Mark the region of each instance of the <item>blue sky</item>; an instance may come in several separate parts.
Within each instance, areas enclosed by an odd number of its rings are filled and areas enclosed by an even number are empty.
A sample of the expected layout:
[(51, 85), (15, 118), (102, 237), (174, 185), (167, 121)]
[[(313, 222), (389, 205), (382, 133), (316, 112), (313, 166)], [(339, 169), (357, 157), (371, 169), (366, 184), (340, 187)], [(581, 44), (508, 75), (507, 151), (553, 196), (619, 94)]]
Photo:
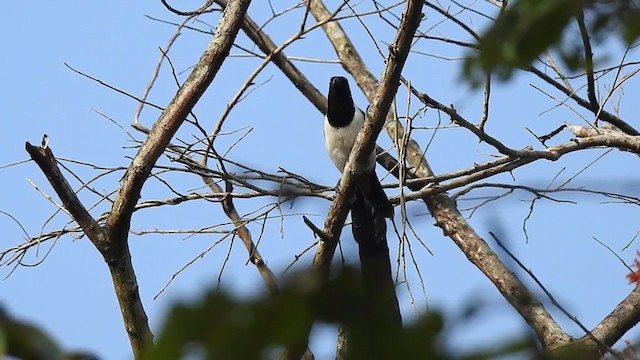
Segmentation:
[[(0, 39), (11, 52), (2, 57), (0, 77), (6, 86), (2, 99), (4, 131), (0, 133), (0, 166), (27, 159), (24, 142), (38, 143), (45, 132), (56, 156), (112, 167), (126, 165), (135, 152), (126, 134), (95, 111), (108, 115), (141, 140), (142, 136), (129, 127), (138, 103), (69, 71), (64, 63), (139, 97), (149, 80), (162, 48), (175, 28), (151, 20), (144, 15), (180, 22), (158, 3), (115, 1), (103, 3), (70, 2), (59, 4), (8, 2), (3, 12)], [(639, 244), (635, 241), (626, 251), (620, 251), (640, 229), (633, 223), (638, 211), (633, 205), (605, 203), (607, 199), (579, 194), (562, 194), (557, 197), (578, 201), (578, 205), (539, 200), (527, 225), (529, 239), (526, 243), (522, 227), (533, 195), (519, 192), (480, 208), (468, 221), (496, 249), (487, 231), (499, 231), (515, 254), (538, 276), (559, 301), (590, 329), (633, 289), (625, 280), (626, 268), (591, 237), (597, 237), (630, 263)], [(87, 240), (67, 236), (30, 250), (24, 262), (35, 267), (19, 267), (0, 283), (0, 302), (12, 315), (39, 324), (68, 349), (87, 349), (106, 359), (132, 358), (108, 272), (99, 254)], [(229, 158), (272, 173), (281, 167), (325, 185), (334, 185), (339, 176), (324, 151), (321, 116), (275, 67), (270, 65), (255, 79), (258, 84), (266, 81), (234, 109), (224, 129), (230, 131), (250, 126), (253, 130), (229, 154)], [(460, 351), (499, 342), (527, 331), (526, 325), (489, 282), (440, 231), (421, 203), (410, 204), (410, 220), (433, 254), (429, 254), (413, 239), (413, 249), (431, 309), (442, 309), (453, 319), (471, 304), (485, 303), (484, 311), (466, 324), (450, 329), (449, 346)], [(154, 235), (130, 236), (130, 246), (144, 304), (153, 329), (157, 331), (169, 306), (177, 300), (194, 299), (214, 285), (230, 248), (231, 254), (220, 284), (240, 296), (253, 296), (265, 290), (257, 271), (246, 263), (246, 251), (239, 242), (224, 241), (180, 274), (155, 301), (154, 297), (177, 271), (221, 237), (213, 234), (193, 236)], [(531, 86), (545, 86), (536, 79), (518, 76), (508, 83), (494, 85), (488, 131), (514, 148), (537, 144), (524, 127), (542, 134), (565, 122), (583, 124), (573, 111), (563, 106), (541, 115), (557, 103)], [(33, 237), (57, 209), (27, 182), (28, 178), (44, 192), (57, 198), (34, 162), (1, 169), (0, 209), (15, 216)], [(454, 104), (458, 111), (474, 121), (480, 118), (481, 91), (469, 89), (459, 78), (459, 63), (413, 53), (403, 74), (419, 88), (445, 104)], [(313, 239), (299, 214), (306, 213), (317, 224), (322, 224), (330, 204), (325, 200), (296, 201), (285, 219), (281, 236), (279, 219), (269, 220), (261, 246), (262, 255), (278, 276)], [(442, 129), (437, 132), (426, 154), (436, 173), (443, 173), (488, 160), (491, 150), (462, 129)], [(218, 205), (201, 202), (136, 212), (131, 229), (189, 229), (227, 221)], [(570, 184), (637, 195), (636, 156), (614, 150), (576, 177)], [(228, 60), (195, 110), (208, 130), (259, 60), (234, 56)], [(558, 172), (557, 185), (573, 176), (605, 151), (592, 149), (551, 163), (541, 161), (512, 174), (519, 183), (545, 188)], [(211, 37), (187, 31), (178, 40), (170, 55), (182, 81)], [(336, 56), (321, 31), (315, 31), (286, 50), (287, 55), (334, 60)], [(370, 38), (355, 19), (343, 21), (373, 74), (380, 74), (383, 64)], [(278, 45), (294, 34), (302, 14), (298, 9), (270, 23), (265, 29)], [(302, 71), (324, 93), (329, 76), (345, 74), (339, 65), (298, 62)], [(149, 101), (163, 106), (177, 91), (169, 68), (165, 64)], [(311, 342), (318, 359), (331, 358), (333, 329), (319, 325)], [(632, 124), (639, 105), (633, 99), (639, 88), (632, 79), (625, 85), (619, 113)], [(0, 216), (2, 250), (25, 241), (20, 228), (7, 217)], [(417, 273), (408, 262), (408, 277), (417, 310), (424, 313), (426, 305)], [(383, 48), (394, 34), (374, 17), (365, 20)], [(184, 193), (201, 187), (199, 178), (170, 175), (165, 177)], [(171, 196), (158, 180), (150, 179), (143, 190), (143, 199), (158, 199)], [(609, 55), (600, 64), (619, 62), (622, 50), (613, 40), (595, 47)], [(415, 311), (406, 287), (398, 286), (404, 318), (410, 320)], [(571, 335), (582, 336), (577, 326), (547, 303), (547, 308)], [(254, 2), (248, 12), (259, 23), (269, 18), (268, 3)], [(116, 187), (122, 171), (95, 182), (96, 189), (107, 193)], [(345, 259), (355, 264), (357, 252), (347, 228), (343, 236)], [(453, 57), (462, 55), (454, 48), (436, 44), (428, 51)], [(65, 226), (69, 219), (59, 214), (43, 228), (45, 232)], [(100, 172), (80, 165), (69, 165), (81, 177), (88, 180)], [(433, 127), (439, 118), (430, 110), (415, 125)], [(249, 212), (267, 201), (237, 201), (240, 212)], [(149, 127), (160, 113), (147, 107), (140, 120)], [(423, 130), (413, 133), (423, 146), (432, 137), (433, 130)], [(548, 303), (526, 274), (516, 268), (515, 272)], [(300, 259), (293, 269), (305, 269), (311, 261), (311, 252)], [(220, 144), (232, 145), (243, 131), (222, 138)], [(177, 137), (191, 140), (193, 128), (184, 126)], [(406, 89), (399, 90), (398, 107), (406, 110)], [(435, 34), (456, 34), (446, 23), (435, 30)], [(83, 191), (81, 200), (92, 205), (98, 197)], [(440, 20), (428, 11), (425, 29)], [(358, 90), (353, 93), (361, 107), (367, 107), (364, 97)], [(393, 257), (397, 256), (397, 238), (389, 236)], [(508, 173), (490, 180), (497, 182), (513, 181)], [(218, 14), (201, 18), (214, 25)], [(1, 267), (0, 276), (8, 276), (12, 267)], [(493, 191), (477, 191), (468, 197), (497, 193)], [(459, 200), (460, 209), (478, 202)], [(249, 229), (257, 236), (261, 227), (252, 224)], [(238, 41), (251, 48), (250, 42), (242, 35)], [(625, 338), (638, 339), (637, 328)], [(412, 99), (411, 110), (419, 109), (418, 100)], [(610, 85), (613, 78), (604, 78), (600, 85)], [(391, 144), (385, 134), (378, 144)], [(91, 213), (98, 216), (105, 208), (100, 206)], [(185, 9), (198, 7), (194, 4), (180, 4)], [(557, 142), (571, 138), (564, 133)]]

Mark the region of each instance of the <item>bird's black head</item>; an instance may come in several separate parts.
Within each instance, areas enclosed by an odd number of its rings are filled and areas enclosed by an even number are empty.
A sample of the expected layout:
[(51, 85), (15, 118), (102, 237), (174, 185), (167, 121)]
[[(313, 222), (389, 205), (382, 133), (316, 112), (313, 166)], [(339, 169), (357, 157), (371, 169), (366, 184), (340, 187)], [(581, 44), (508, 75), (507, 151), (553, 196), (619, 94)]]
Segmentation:
[(339, 76), (335, 76), (330, 79), (328, 98), (327, 118), (330, 124), (335, 127), (343, 127), (349, 125), (355, 113), (355, 106), (351, 94), (348, 81), (345, 77)]

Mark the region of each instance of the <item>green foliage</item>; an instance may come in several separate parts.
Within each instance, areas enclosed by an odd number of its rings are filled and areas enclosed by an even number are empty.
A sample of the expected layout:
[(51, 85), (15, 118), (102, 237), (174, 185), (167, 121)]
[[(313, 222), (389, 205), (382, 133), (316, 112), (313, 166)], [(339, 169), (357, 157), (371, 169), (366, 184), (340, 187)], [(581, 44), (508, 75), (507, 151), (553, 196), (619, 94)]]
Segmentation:
[(347, 269), (338, 276), (324, 283), (310, 273), (299, 276), (275, 299), (266, 297), (248, 301), (233, 299), (224, 293), (210, 292), (200, 301), (192, 305), (180, 304), (172, 310), (154, 348), (146, 358), (154, 360), (175, 359), (197, 354), (197, 358), (216, 359), (257, 359), (271, 357), (286, 346), (298, 346), (305, 344), (308, 331), (314, 322), (343, 323), (349, 336), (348, 359), (379, 358), (412, 359), (417, 357), (442, 358), (437, 339), (442, 329), (442, 320), (438, 314), (431, 314), (419, 320), (402, 332), (391, 329), (382, 329), (371, 321), (367, 311), (368, 303), (363, 297), (359, 277), (355, 271)]
[(566, 28), (576, 24), (575, 19), (584, 12), (589, 36), (595, 38), (604, 38), (616, 33), (629, 45), (640, 36), (640, 11), (633, 0), (614, 0), (610, 1), (586, 0), (519, 0), (510, 2), (510, 6), (500, 14), (495, 22), (484, 34), (478, 43), (478, 52), (469, 56), (465, 62), (464, 73), (472, 82), (477, 83), (486, 72), (493, 72), (503, 79), (508, 79), (515, 69), (529, 66), (537, 57), (550, 48), (557, 48), (562, 53), (565, 64), (574, 69), (584, 57), (582, 44), (573, 44), (561, 49), (560, 41)]
[[(260, 359), (277, 357), (285, 347), (305, 346), (307, 333), (314, 322), (342, 324), (348, 334), (347, 359), (453, 359), (440, 344), (444, 327), (443, 318), (436, 312), (428, 313), (401, 329), (382, 326), (374, 321), (368, 310), (370, 301), (363, 296), (359, 273), (347, 268), (337, 276), (324, 283), (310, 273), (297, 276), (275, 300), (268, 296), (250, 300), (238, 300), (219, 292), (210, 292), (193, 304), (178, 304), (170, 313), (153, 349), (145, 356), (147, 360), (172, 360), (191, 357), (207, 359)], [(535, 342), (528, 338), (507, 343), (497, 349), (483, 350), (462, 359), (489, 359), (498, 356), (518, 353), (525, 350), (531, 354), (535, 349)]]
[[(382, 325), (372, 313), (371, 300), (364, 296), (360, 274), (352, 269), (346, 268), (327, 282), (308, 272), (294, 277), (275, 299), (268, 295), (249, 300), (236, 299), (223, 292), (209, 291), (198, 301), (176, 304), (170, 312), (153, 348), (144, 356), (144, 360), (210, 359), (276, 359), (285, 347), (304, 347), (309, 329), (316, 322), (342, 324), (348, 336), (346, 359), (442, 359), (481, 360), (523, 355), (530, 359), (537, 354), (537, 343), (533, 337), (518, 338), (456, 357), (441, 345), (448, 326), (464, 326), (484, 307), (474, 300), (467, 311), (463, 311), (456, 325), (450, 321), (447, 327), (440, 313), (429, 312), (401, 328)], [(15, 320), (0, 311), (0, 358), (7, 355), (26, 360), (81, 360), (96, 359), (89, 354), (71, 354), (63, 352), (55, 342), (36, 326)], [(559, 360), (581, 358), (592, 355), (583, 344), (576, 342), (549, 354), (546, 358)]]
[(11, 318), (1, 307), (0, 309), (0, 359), (4, 359), (7, 355), (17, 359), (30, 360), (89, 360), (96, 359), (93, 355), (82, 353), (67, 353), (63, 352), (56, 342), (37, 326)]

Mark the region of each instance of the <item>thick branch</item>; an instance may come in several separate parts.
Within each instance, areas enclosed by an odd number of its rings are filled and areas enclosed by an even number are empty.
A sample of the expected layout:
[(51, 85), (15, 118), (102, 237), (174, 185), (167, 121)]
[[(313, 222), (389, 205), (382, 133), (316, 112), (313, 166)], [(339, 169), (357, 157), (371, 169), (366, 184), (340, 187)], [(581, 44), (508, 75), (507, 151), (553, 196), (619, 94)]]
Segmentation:
[[(367, 114), (365, 124), (359, 134), (344, 170), (339, 186), (340, 190), (332, 204), (322, 232), (331, 237), (331, 242), (320, 241), (313, 262), (313, 269), (319, 272), (324, 279), (328, 276), (331, 262), (348, 212), (348, 201), (355, 190), (356, 181), (363, 169), (368, 156), (374, 149), (376, 139), (383, 126), (384, 121), (399, 85), (401, 71), (408, 55), (413, 37), (422, 17), (422, 1), (414, 0), (409, 0), (403, 13), (402, 19), (396, 36), (391, 44), (381, 82), (374, 100)], [(299, 359), (306, 348), (306, 342), (287, 349), (283, 355), (283, 359)], [(310, 323), (307, 332), (312, 328)]]
[(346, 200), (350, 197), (355, 188), (355, 181), (370, 153), (374, 150), (375, 141), (383, 125), (391, 104), (399, 85), (400, 74), (405, 62), (416, 30), (422, 17), (421, 9), (423, 5), (421, 1), (410, 0), (407, 4), (396, 36), (390, 47), (390, 52), (386, 60), (386, 65), (382, 75), (380, 85), (377, 90), (374, 100), (367, 114), (365, 124), (359, 134), (344, 170), (339, 187), (341, 191), (333, 202), (327, 219), (325, 223), (324, 232), (333, 238), (332, 242), (320, 242), (312, 266), (324, 274), (328, 274), (330, 263), (348, 211)]
[[(297, 67), (288, 60), (286, 54), (282, 51), (275, 53), (273, 52), (278, 48), (268, 35), (263, 32), (260, 28), (249, 16), (245, 16), (241, 26), (243, 31), (258, 47), (265, 55), (272, 55), (271, 61), (281, 70), (303, 95), (307, 97), (310, 102), (323, 113), (326, 113), (326, 99), (317, 88), (312, 85)], [(227, 6), (229, 0), (215, 0), (215, 2), (223, 8)]]
[(85, 233), (100, 252), (108, 266), (111, 273), (115, 292), (119, 303), (126, 331), (127, 331), (135, 358), (140, 359), (144, 350), (152, 343), (152, 334), (148, 324), (148, 320), (139, 295), (136, 276), (131, 261), (129, 250), (126, 242), (115, 242), (88, 212), (81, 203), (60, 171), (52, 152), (49, 147), (36, 147), (26, 142), (26, 149), (34, 161), (39, 165), (63, 203), (65, 207), (78, 223)]
[(45, 170), (44, 166), (57, 168), (50, 150), (46, 148), (39, 149), (27, 144), (27, 149), (43, 170), (70, 212), (102, 254), (109, 267), (122, 314), (125, 327), (129, 336), (135, 358), (140, 358), (145, 348), (150, 345), (152, 337), (147, 318), (140, 299), (137, 282), (131, 261), (127, 239), (132, 214), (135, 209), (142, 187), (156, 162), (181, 124), (212, 81), (228, 54), (251, 0), (235, 0), (224, 11), (214, 38), (185, 83), (157, 121), (124, 175), (120, 189), (107, 220), (105, 232), (82, 206), (59, 171)]
[(114, 202), (111, 213), (107, 222), (107, 229), (116, 241), (126, 241), (132, 214), (141, 192), (143, 185), (156, 162), (181, 124), (188, 115), (214, 78), (229, 52), (251, 0), (237, 0), (230, 2), (224, 11), (219, 23), (214, 37), (187, 79), (171, 102), (154, 125), (150, 133), (133, 160), (131, 165), (125, 174), (118, 194)]
[[(633, 327), (640, 321), (640, 286), (636, 286), (630, 294), (608, 315), (592, 330), (593, 335), (608, 345), (612, 346)], [(585, 341), (589, 338), (585, 336)]]
[(25, 147), (30, 156), (40, 168), (47, 178), (54, 190), (61, 200), (65, 208), (71, 215), (91, 241), (97, 246), (106, 242), (106, 234), (104, 230), (93, 217), (89, 214), (76, 195), (56, 164), (56, 160), (50, 147), (46, 146), (45, 147), (33, 146), (27, 141)]

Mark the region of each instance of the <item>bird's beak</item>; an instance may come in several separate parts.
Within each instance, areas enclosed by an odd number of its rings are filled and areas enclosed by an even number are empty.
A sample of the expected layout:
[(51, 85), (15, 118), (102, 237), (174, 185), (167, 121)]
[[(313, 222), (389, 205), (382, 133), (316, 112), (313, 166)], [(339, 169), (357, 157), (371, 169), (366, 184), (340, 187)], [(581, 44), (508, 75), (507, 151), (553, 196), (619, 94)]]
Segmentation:
[(339, 76), (335, 76), (330, 79), (330, 89), (348, 89), (349, 85), (348, 86), (348, 81), (345, 77)]

